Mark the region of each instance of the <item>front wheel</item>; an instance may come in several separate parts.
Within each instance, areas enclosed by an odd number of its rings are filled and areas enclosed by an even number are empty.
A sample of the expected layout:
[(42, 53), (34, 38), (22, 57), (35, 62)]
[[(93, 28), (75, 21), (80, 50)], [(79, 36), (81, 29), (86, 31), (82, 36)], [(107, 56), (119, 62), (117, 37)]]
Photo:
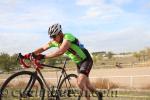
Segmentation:
[(45, 91), (44, 90), (44, 86), (41, 80), (37, 75), (36, 72), (24, 71), (20, 71), (22, 72), (18, 72), (14, 74), (7, 78), (5, 82), (3, 83), (1, 88), (0, 91), (0, 100), (13, 100), (18, 99), (22, 100), (23, 99), (27, 100), (31, 98), (33, 98), (35, 100), (44, 100), (44, 95)]

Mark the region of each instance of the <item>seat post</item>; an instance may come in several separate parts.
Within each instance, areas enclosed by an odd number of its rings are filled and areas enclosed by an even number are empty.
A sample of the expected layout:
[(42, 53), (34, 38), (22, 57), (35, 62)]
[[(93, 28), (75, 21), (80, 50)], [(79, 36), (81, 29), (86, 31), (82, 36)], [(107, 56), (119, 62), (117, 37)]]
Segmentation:
[(66, 58), (64, 62), (63, 69), (66, 67), (66, 63), (68, 59)]

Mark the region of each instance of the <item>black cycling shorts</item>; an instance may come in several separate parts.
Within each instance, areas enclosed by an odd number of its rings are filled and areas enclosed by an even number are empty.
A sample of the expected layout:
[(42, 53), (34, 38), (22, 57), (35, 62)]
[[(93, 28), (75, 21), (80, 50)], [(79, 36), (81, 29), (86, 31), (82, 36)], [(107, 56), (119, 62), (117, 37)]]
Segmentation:
[(78, 64), (77, 65), (77, 72), (80, 73), (81, 73), (87, 76), (88, 77), (93, 64), (93, 61), (90, 54), (89, 53), (86, 49), (83, 49), (84, 53), (86, 54), (87, 58), (82, 61)]

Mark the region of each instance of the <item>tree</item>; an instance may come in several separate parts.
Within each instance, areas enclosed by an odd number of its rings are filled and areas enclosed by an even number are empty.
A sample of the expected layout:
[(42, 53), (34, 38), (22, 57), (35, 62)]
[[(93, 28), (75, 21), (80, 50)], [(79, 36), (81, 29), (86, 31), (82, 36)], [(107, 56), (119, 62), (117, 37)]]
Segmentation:
[(150, 48), (146, 48), (146, 50), (147, 58), (150, 59)]
[(146, 50), (142, 50), (139, 52), (141, 56), (143, 59), (144, 62), (146, 59)]
[(18, 54), (13, 54), (10, 58), (10, 60), (11, 64), (12, 62), (11, 67), (13, 67), (13, 69), (17, 69), (21, 67), (20, 66), (19, 61), (17, 61)]
[(1, 53), (0, 58), (0, 68), (1, 70), (9, 72), (10, 71), (14, 70), (19, 66), (16, 60), (17, 59), (17, 55), (15, 54), (12, 56), (8, 55), (10, 54), (5, 53)]
[(141, 55), (140, 53), (136, 52), (135, 53), (134, 51), (133, 56), (139, 60), (137, 61), (140, 61)]
[(45, 59), (44, 63), (50, 65), (55, 65), (56, 63), (56, 58), (48, 58), (46, 59)]
[(96, 55), (93, 55), (92, 57), (94, 64), (98, 61), (97, 60)]
[(10, 67), (10, 61), (9, 63), (10, 57), (9, 55), (5, 53), (1, 53), (0, 58), (0, 64), (1, 70), (5, 71), (9, 71), (10, 70), (9, 65)]
[(109, 52), (105, 55), (109, 58), (107, 59), (111, 59), (112, 58), (114, 54), (111, 52)]

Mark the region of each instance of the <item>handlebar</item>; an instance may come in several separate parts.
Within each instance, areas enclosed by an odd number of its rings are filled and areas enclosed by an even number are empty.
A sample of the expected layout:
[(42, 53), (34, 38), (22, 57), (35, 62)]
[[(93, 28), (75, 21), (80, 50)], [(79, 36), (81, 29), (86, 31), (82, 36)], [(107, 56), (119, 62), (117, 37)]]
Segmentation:
[(24, 68), (30, 68), (32, 65), (36, 68), (34, 69), (39, 69), (43, 68), (42, 65), (41, 63), (40, 65), (40, 61), (34, 58), (32, 54), (31, 55), (30, 59), (28, 59), (29, 61), (29, 63), (26, 63), (25, 60), (28, 60), (20, 53), (19, 53), (17, 58), (19, 61), (21, 65), (23, 65)]

